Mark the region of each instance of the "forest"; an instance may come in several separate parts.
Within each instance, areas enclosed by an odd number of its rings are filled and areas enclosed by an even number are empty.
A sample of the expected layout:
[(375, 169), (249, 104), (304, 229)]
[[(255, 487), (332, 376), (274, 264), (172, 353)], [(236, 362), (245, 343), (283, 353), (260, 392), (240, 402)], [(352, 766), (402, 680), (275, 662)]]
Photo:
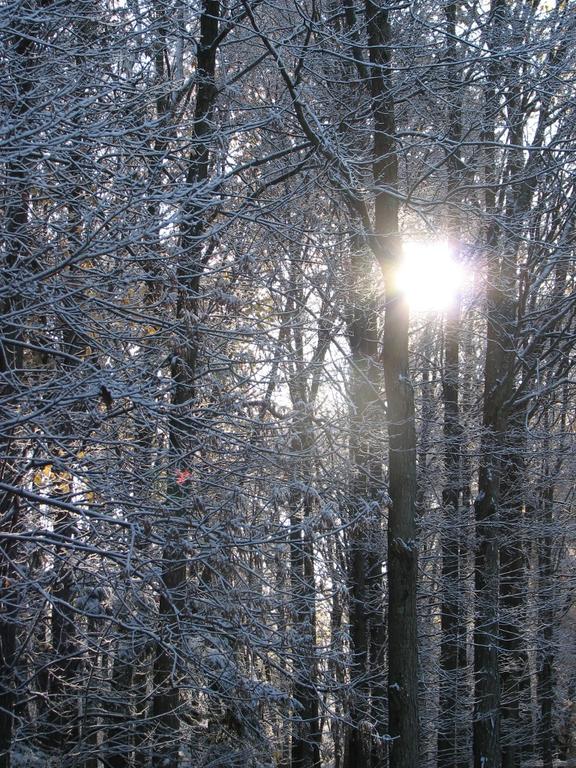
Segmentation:
[(0, 22), (0, 768), (552, 768), (576, 766), (576, 2), (572, 0), (1, 0)]

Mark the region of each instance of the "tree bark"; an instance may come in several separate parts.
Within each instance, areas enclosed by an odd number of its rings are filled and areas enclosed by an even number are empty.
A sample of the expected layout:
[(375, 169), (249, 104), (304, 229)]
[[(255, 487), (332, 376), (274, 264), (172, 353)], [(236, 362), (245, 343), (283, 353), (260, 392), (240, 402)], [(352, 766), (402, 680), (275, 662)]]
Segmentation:
[[(1, 549), (0, 576), (0, 736), (0, 768), (10, 768), (14, 709), (16, 701), (14, 668), (16, 659), (16, 629), (19, 610), (18, 594), (12, 583), (14, 570), (13, 561), (16, 551), (15, 542), (9, 542)], [(5, 530), (14, 534), (18, 525), (18, 500), (5, 493), (0, 500), (0, 514), (5, 523)]]
[(312, 482), (310, 474), (313, 446), (313, 427), (302, 399), (300, 405), (306, 412), (297, 414), (295, 428), (295, 443), (291, 448), (297, 455), (295, 484), (301, 486), (301, 491), (293, 488), (290, 498), (290, 573), (293, 617), (292, 628), (295, 640), (293, 651), (294, 676), (293, 695), (299, 706), (292, 734), (291, 755), (291, 768), (320, 768), (320, 744), (321, 740), (317, 686), (316, 634), (316, 593), (313, 539), (309, 527), (312, 514), (312, 501), (310, 493)]
[(383, 487), (381, 433), (379, 426), (383, 409), (381, 401), (382, 371), (378, 356), (377, 311), (369, 287), (373, 265), (370, 256), (362, 251), (359, 241), (352, 244), (351, 282), (352, 286), (347, 326), (351, 352), (350, 393), (351, 425), (350, 453), (351, 459), (349, 555), (350, 623), (352, 663), (351, 668), (352, 695), (349, 715), (350, 723), (344, 761), (345, 768), (361, 768), (381, 765), (383, 758), (380, 738), (384, 728), (383, 710), (386, 699), (384, 672), (385, 643), (382, 564), (383, 560), (380, 506)]
[[(215, 84), (216, 50), (220, 12), (220, 0), (203, 0), (197, 60), (198, 85), (193, 124), (193, 148), (190, 155), (186, 181), (191, 197), (184, 205), (180, 237), (181, 260), (177, 270), (178, 285), (177, 318), (182, 324), (186, 343), (173, 354), (171, 370), (174, 387), (173, 391), (169, 441), (172, 458), (171, 469), (175, 475), (186, 468), (189, 443), (194, 433), (189, 413), (194, 400), (198, 350), (198, 338), (186, 319), (198, 306), (203, 268), (201, 237), (205, 228), (205, 219), (202, 205), (195, 199), (196, 187), (207, 180), (210, 172), (210, 147), (213, 128), (211, 122), (217, 93)], [(185, 533), (185, 520), (179, 519), (173, 526), (163, 556), (159, 617), (164, 641), (159, 644), (154, 665), (155, 694), (152, 707), (158, 742), (155, 748), (153, 764), (159, 768), (178, 768), (180, 712), (181, 703), (178, 676), (178, 666), (170, 646), (178, 642), (179, 622), (185, 606), (187, 559), (181, 543)], [(174, 476), (169, 482), (168, 494), (173, 503), (176, 515), (181, 518), (184, 501), (183, 493)]]
[[(475, 768), (501, 768), (500, 720), (500, 678), (498, 660), (499, 634), (498, 607), (499, 597), (499, 548), (498, 533), (502, 453), (505, 448), (507, 421), (506, 409), (512, 388), (510, 354), (512, 342), (510, 333), (514, 314), (512, 261), (504, 246), (504, 254), (500, 256), (497, 222), (495, 126), (500, 107), (497, 87), (499, 66), (493, 57), (487, 65), (487, 80), (484, 92), (484, 120), (482, 137), (485, 143), (484, 156), (485, 197), (487, 268), (487, 293), (486, 297), (487, 341), (484, 371), (483, 425), (477, 497), (474, 504), (476, 529), (475, 572), (475, 615), (474, 650), (475, 696), (473, 746)], [(492, 0), (489, 19), (488, 36), (491, 49), (498, 49), (507, 8), (501, 0)]]
[[(459, 397), (460, 393), (460, 302), (458, 297), (448, 311), (444, 331), (444, 364), (442, 388), (444, 411), (443, 433), (445, 442), (444, 453), (445, 483), (442, 493), (444, 521), (441, 536), (442, 558), (442, 583), (440, 673), (438, 736), (438, 764), (447, 768), (463, 768), (467, 765), (463, 723), (466, 718), (463, 693), (466, 662), (466, 623), (462, 596), (464, 564), (462, 514), (466, 501), (461, 495), (463, 484), (463, 430), (460, 421)], [(461, 81), (456, 44), (457, 36), (456, 17), (458, 4), (450, 2), (445, 8), (447, 81), (450, 95), (447, 110), (448, 134), (450, 141), (450, 152), (446, 160), (447, 170), (448, 203), (451, 207), (447, 215), (452, 244), (458, 254), (460, 241), (460, 211), (461, 195), (459, 190), (463, 168), (460, 145), (462, 138)]]
[(366, 0), (366, 12), (371, 66), (370, 83), (374, 124), (373, 173), (376, 186), (375, 207), (375, 230), (378, 234), (378, 258), (383, 271), (386, 303), (382, 359), (383, 363), (387, 406), (389, 490), (388, 551), (387, 579), (388, 593), (388, 685), (389, 701), (388, 734), (392, 739), (389, 758), (390, 768), (416, 768), (419, 756), (418, 679), (418, 648), (416, 603), (418, 572), (416, 517), (416, 446), (414, 396), (409, 369), (409, 312), (407, 303), (396, 287), (395, 276), (401, 256), (397, 198), (385, 190), (398, 187), (398, 161), (395, 145), (396, 128), (391, 59), (392, 35), (387, 7)]
[(524, 409), (520, 408), (510, 418), (507, 441), (513, 445), (511, 452), (504, 455), (501, 489), (500, 562), (500, 636), (502, 759), (502, 768), (517, 768), (521, 762), (521, 753), (529, 734), (523, 732), (521, 718), (521, 702), (527, 691), (527, 670), (528, 660), (524, 630), (526, 619), (525, 611), (528, 586), (526, 582), (524, 540), (525, 533), (524, 490), (526, 479), (524, 458), (526, 446), (524, 424), (527, 417)]
[(455, 768), (462, 768), (467, 764), (462, 722), (465, 718), (462, 696), (462, 680), (466, 664), (466, 629), (462, 596), (463, 578), (462, 526), (460, 493), (462, 486), (461, 445), (463, 437), (459, 414), (459, 306), (450, 309), (445, 328), (445, 348), (443, 384), (445, 453), (444, 460), (446, 479), (442, 494), (444, 520), (441, 537), (442, 553), (442, 589), (440, 667), (441, 671), (438, 730), (438, 765)]
[(291, 589), (293, 602), (293, 632), (298, 641), (294, 651), (294, 684), (293, 695), (299, 706), (296, 722), (292, 733), (291, 760), (291, 768), (320, 768), (320, 730), (318, 696), (316, 688), (317, 669), (316, 652), (316, 618), (315, 601), (316, 595), (314, 575), (314, 555), (312, 538), (306, 528), (311, 516), (311, 499), (307, 493), (293, 492), (290, 503), (291, 509), (290, 528)]

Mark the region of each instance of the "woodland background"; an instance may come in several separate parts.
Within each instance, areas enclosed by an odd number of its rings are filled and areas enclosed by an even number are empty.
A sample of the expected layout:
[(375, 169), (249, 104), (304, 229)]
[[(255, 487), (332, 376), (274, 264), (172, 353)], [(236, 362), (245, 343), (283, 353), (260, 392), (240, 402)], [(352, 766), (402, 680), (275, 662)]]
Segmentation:
[[(131, 768), (273, 768), (516, 768), (575, 759), (576, 673), (574, 477), (576, 6), (565, 0), (6, 0), (0, 6), (2, 44), (0, 90), (0, 345), (0, 767)], [(471, 279), (449, 311), (412, 314), (394, 282), (403, 242), (447, 240)]]

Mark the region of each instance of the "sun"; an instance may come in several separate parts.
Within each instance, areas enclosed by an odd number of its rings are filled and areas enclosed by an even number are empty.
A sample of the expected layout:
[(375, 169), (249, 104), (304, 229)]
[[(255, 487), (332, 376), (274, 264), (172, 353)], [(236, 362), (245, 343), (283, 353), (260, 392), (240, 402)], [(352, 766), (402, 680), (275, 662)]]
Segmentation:
[(409, 241), (404, 244), (402, 261), (397, 274), (397, 288), (405, 297), (412, 312), (441, 312), (450, 308), (456, 301), (464, 286), (466, 275), (462, 264), (457, 261), (450, 244), (444, 241)]

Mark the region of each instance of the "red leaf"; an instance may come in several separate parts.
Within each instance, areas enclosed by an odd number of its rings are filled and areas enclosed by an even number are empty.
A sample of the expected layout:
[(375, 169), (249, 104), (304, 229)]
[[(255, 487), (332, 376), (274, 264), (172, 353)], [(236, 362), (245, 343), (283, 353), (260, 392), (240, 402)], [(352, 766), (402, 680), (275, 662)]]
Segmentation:
[(182, 469), (177, 472), (176, 477), (176, 482), (180, 485), (184, 484), (191, 476), (190, 470), (186, 469)]

